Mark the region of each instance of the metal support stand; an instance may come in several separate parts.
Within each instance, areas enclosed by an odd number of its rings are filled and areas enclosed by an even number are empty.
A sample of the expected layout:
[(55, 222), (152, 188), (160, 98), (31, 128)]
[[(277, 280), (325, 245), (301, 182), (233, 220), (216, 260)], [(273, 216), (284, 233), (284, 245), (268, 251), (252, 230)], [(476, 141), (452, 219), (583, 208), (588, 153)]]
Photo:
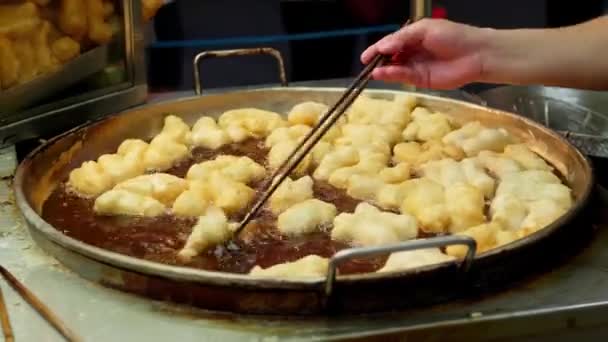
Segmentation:
[(419, 20), (423, 18), (431, 16), (432, 8), (432, 0), (410, 0), (411, 12), (411, 18), (412, 22)]
[[(432, 10), (432, 0), (410, 0), (410, 21), (413, 22), (417, 21), (426, 17), (430, 17)], [(418, 89), (415, 86), (403, 83), (403, 89), (406, 91), (414, 92)]]

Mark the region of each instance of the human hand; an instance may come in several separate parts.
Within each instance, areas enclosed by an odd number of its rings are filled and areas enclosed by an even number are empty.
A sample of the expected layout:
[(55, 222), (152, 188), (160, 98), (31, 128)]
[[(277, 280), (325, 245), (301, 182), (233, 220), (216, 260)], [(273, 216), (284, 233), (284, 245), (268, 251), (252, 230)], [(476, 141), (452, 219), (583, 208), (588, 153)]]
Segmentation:
[(365, 50), (361, 56), (361, 61), (365, 64), (369, 63), (376, 54), (393, 55), (391, 63), (377, 68), (373, 71), (372, 78), (386, 81), (405, 82), (421, 88), (448, 89), (457, 88), (471, 82), (483, 80), (484, 74), (484, 65), (483, 50), (488, 40), (487, 33), (488, 29), (478, 28), (441, 19), (422, 19), (387, 36)]

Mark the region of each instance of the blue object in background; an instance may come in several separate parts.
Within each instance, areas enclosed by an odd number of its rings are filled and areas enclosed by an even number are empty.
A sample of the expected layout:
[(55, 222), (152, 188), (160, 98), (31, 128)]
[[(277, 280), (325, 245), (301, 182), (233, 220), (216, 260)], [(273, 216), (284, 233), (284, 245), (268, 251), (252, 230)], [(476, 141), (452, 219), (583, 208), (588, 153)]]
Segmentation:
[(391, 24), (389, 25), (384, 25), (337, 30), (305, 33), (261, 36), (248, 36), (212, 39), (187, 40), (161, 41), (156, 42), (150, 45), (150, 48), (214, 48), (232, 45), (249, 45), (270, 44), (284, 42), (303, 40), (312, 40), (339, 37), (367, 35), (373, 33), (388, 33), (397, 30), (400, 26)]

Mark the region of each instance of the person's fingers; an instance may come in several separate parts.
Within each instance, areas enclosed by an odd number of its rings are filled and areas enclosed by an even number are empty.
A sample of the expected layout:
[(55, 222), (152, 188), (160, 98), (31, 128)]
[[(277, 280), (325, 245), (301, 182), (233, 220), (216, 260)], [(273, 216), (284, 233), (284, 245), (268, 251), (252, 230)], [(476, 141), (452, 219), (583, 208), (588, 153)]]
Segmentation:
[(407, 26), (392, 34), (383, 38), (375, 44), (379, 53), (388, 55), (397, 53), (408, 48), (416, 47), (421, 44), (427, 31), (428, 24), (426, 20), (423, 20)]
[(362, 53), (360, 58), (362, 63), (364, 64), (368, 64), (378, 53), (376, 44), (370, 46)]
[(409, 48), (414, 48), (422, 42), (428, 26), (428, 23), (425, 19), (404, 27), (392, 34), (388, 35), (369, 47), (362, 53), (361, 58), (362, 63), (365, 64), (369, 63), (377, 54), (392, 55)]
[(470, 67), (470, 62), (462, 60), (451, 63), (447, 63), (442, 61), (414, 62), (403, 65), (392, 65), (380, 67), (375, 69), (372, 75), (374, 79), (381, 80), (388, 82), (404, 82), (421, 88), (434, 89), (454, 89), (476, 80), (476, 71)]
[(425, 65), (429, 71), (429, 78), (428, 82), (430, 87), (438, 89), (454, 89), (469, 83), (479, 81), (482, 75), (480, 57), (476, 55), (472, 55), (452, 60), (448, 62), (444, 61), (432, 61)]
[(361, 61), (364, 65), (365, 64), (369, 63), (374, 57), (380, 53), (378, 50), (378, 44), (382, 41), (386, 39), (391, 39), (389, 38), (395, 34), (395, 32), (384, 37), (380, 40), (374, 44), (370, 46), (365, 50), (363, 52), (361, 55)]
[(377, 68), (373, 71), (372, 76), (375, 79), (390, 82), (404, 82), (412, 84), (420, 87), (420, 78), (416, 71), (411, 68), (407, 66), (394, 65), (390, 65)]

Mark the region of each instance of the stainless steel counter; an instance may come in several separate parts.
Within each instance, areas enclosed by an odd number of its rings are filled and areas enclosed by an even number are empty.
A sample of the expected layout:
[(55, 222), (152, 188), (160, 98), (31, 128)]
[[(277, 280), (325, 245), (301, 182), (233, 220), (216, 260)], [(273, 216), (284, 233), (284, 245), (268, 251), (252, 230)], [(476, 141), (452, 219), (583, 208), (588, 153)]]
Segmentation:
[[(39, 250), (30, 239), (11, 199), (8, 178), (0, 181), (0, 262), (48, 305), (77, 333), (87, 341), (276, 341), (282, 340), (295, 341), (359, 339), (434, 341), (491, 340), (512, 340), (517, 337), (526, 340), (536, 340), (550, 336), (552, 341), (568, 341), (573, 339), (604, 340), (608, 334), (608, 228), (599, 225), (595, 239), (578, 255), (572, 256), (567, 263), (549, 272), (523, 282), (507, 291), (473, 300), (469, 299), (448, 304), (412, 311), (351, 317), (294, 318), (286, 319), (224, 315), (192, 310), (187, 308), (137, 297), (99, 286), (82, 279)], [(16, 341), (61, 341), (60, 336), (49, 326), (4, 282), (0, 280), (0, 286), (5, 294)], [(14, 159), (9, 148), (0, 159), (0, 174), (10, 173)]]

